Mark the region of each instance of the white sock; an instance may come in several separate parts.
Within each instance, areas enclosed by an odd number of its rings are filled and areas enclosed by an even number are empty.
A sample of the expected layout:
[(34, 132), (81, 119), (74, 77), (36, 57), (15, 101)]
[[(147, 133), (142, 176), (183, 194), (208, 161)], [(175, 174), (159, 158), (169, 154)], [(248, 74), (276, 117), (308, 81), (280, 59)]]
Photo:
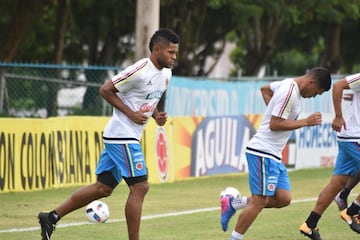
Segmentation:
[(231, 239), (229, 240), (242, 240), (243, 238), (243, 234), (238, 233), (234, 230), (233, 229)]
[(248, 200), (246, 196), (243, 196), (239, 198), (234, 198), (231, 203), (232, 207), (236, 210), (245, 208), (247, 206), (248, 202)]

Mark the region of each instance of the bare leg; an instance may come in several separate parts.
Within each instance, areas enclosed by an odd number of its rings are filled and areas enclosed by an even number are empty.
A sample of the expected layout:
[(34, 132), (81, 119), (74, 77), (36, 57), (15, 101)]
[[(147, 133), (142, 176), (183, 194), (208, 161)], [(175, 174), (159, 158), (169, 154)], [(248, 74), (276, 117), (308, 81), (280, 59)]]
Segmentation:
[(242, 211), (239, 216), (235, 227), (235, 231), (239, 233), (244, 234), (251, 225), (255, 220), (257, 216), (262, 210), (266, 205), (266, 197), (264, 196), (256, 195), (252, 195), (252, 199), (251, 200), (248, 204)]
[(148, 192), (149, 186), (147, 181), (137, 183), (128, 187), (131, 189), (126, 203), (125, 210), (126, 219), (127, 223), (129, 240), (139, 240), (139, 234), (141, 218), (142, 208), (144, 198), (147, 192)]
[(348, 180), (348, 181), (345, 186), (345, 188), (349, 189), (350, 190), (357, 185), (357, 184), (360, 180), (360, 171), (358, 171), (356, 175)]
[(346, 184), (339, 194), (339, 200), (340, 198), (343, 202), (340, 201), (339, 204), (337, 201), (338, 207), (339, 205), (339, 210), (341, 210), (346, 206), (342, 206), (342, 204), (347, 205), (347, 200), (350, 193), (353, 188), (357, 185), (360, 180), (360, 171), (358, 171), (356, 175), (348, 179), (347, 183)]
[(277, 189), (274, 197), (265, 196), (259, 195), (252, 195), (251, 199), (247, 206), (243, 209), (238, 218), (237, 223), (235, 227), (235, 231), (243, 235), (255, 220), (257, 216), (262, 210), (264, 208), (275, 208), (273, 207), (279, 208), (284, 207), (290, 204), (291, 198), (291, 191), (283, 190)]
[(331, 179), (327, 186), (322, 190), (319, 196), (313, 211), (321, 216), (331, 203), (338, 192), (344, 187), (346, 183), (349, 178), (349, 176), (343, 175), (334, 175)]
[(68, 199), (55, 209), (56, 213), (61, 217), (62, 217), (69, 213), (86, 205), (92, 201), (104, 197), (110, 196), (112, 192), (112, 188), (100, 182), (96, 182), (96, 183), (89, 185), (79, 189), (71, 195)]
[(275, 194), (274, 197), (269, 197), (267, 204), (265, 207), (266, 208), (280, 208), (288, 206), (290, 204), (292, 196), (290, 191), (287, 190), (277, 189)]

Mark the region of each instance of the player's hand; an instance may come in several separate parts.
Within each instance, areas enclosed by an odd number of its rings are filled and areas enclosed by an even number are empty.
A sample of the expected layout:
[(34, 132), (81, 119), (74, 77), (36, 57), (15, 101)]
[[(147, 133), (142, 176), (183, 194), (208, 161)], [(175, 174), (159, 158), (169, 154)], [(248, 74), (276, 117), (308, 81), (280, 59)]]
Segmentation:
[(165, 125), (165, 124), (167, 120), (167, 113), (165, 112), (157, 112), (156, 114), (154, 113), (153, 117), (158, 125), (161, 126)]
[(146, 115), (141, 111), (136, 111), (138, 112), (134, 112), (130, 115), (130, 119), (134, 122), (140, 125), (142, 125), (146, 124), (148, 118), (147, 115)]
[(320, 125), (322, 122), (322, 116), (320, 112), (315, 112), (317, 113), (314, 113), (307, 117), (306, 120), (307, 126), (311, 126)]
[(344, 118), (341, 116), (335, 116), (334, 120), (333, 118), (332, 126), (333, 130), (339, 132), (341, 131), (342, 126), (344, 126), (345, 131), (346, 129), (346, 124)]

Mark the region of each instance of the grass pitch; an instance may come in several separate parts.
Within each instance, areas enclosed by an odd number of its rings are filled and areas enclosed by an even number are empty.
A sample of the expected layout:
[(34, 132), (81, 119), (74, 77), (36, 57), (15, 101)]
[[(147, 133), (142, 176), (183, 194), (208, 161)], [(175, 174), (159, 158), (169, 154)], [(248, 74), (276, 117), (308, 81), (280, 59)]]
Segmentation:
[[(249, 195), (247, 174), (230, 175), (198, 178), (167, 184), (155, 184), (151, 185), (143, 207), (143, 220), (141, 224), (141, 239), (148, 240), (211, 240), (228, 239), (235, 224), (238, 214), (231, 219), (228, 232), (222, 232), (220, 224), (219, 192), (227, 186), (233, 186), (239, 189), (242, 195)], [(322, 188), (327, 184), (332, 175), (332, 169), (328, 168), (290, 171), (289, 174), (292, 186), (293, 201), (290, 206), (280, 209), (264, 209), (250, 228), (246, 234), (246, 239), (259, 240), (306, 240), (298, 231), (299, 225), (303, 223), (314, 206), (317, 197)], [(79, 187), (66, 188), (24, 193), (0, 193), (0, 240), (40, 240), (40, 229), (36, 218), (39, 211), (52, 210)], [(109, 221), (103, 224), (89, 224), (86, 219), (84, 207), (64, 217), (58, 225), (53, 235), (52, 240), (74, 239), (79, 240), (104, 240), (127, 239), (127, 235), (124, 211), (124, 206), (128, 192), (127, 188), (123, 183), (114, 191), (113, 195), (102, 200), (109, 205), (111, 215)], [(354, 232), (341, 220), (335, 203), (333, 203), (324, 214), (318, 225), (322, 237), (327, 240), (344, 239), (354, 239), (360, 236)], [(349, 200), (353, 200), (360, 189), (355, 188)]]

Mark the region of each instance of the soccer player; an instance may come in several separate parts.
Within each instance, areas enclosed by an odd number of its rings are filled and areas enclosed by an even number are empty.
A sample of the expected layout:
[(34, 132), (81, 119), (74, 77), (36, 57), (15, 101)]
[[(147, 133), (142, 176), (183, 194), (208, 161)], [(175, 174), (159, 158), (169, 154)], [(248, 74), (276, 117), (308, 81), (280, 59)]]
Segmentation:
[(239, 240), (243, 239), (245, 233), (254, 221), (263, 208), (281, 208), (290, 204), (291, 198), (290, 184), (285, 165), (281, 162), (282, 152), (290, 136), (292, 130), (307, 126), (313, 126), (322, 124), (321, 113), (316, 112), (303, 119), (297, 119), (300, 112), (300, 106), (301, 98), (310, 98), (329, 90), (331, 85), (331, 77), (328, 69), (316, 67), (312, 69), (305, 75), (290, 79), (285, 79), (281, 83), (275, 82), (276, 86), (271, 89), (276, 89), (270, 99), (260, 126), (257, 132), (249, 142), (246, 148), (246, 154), (248, 165), (250, 192), (251, 190), (251, 199), (239, 215), (235, 228), (232, 233), (230, 240)]
[[(251, 196), (241, 196), (241, 198), (235, 198), (231, 196), (226, 196), (228, 197), (220, 197), (221, 213), (220, 217), (221, 221), (222, 229), (225, 233), (227, 230), (229, 221), (236, 211), (242, 209), (246, 207), (249, 201), (251, 201)], [(277, 81), (275, 82), (270, 83), (272, 84), (262, 86), (260, 90), (265, 104), (267, 106), (274, 93), (279, 87), (281, 85), (282, 81)], [(293, 81), (292, 77), (285, 80), (288, 81)], [(221, 196), (223, 196), (222, 193)]]
[(172, 74), (171, 69), (174, 65), (178, 53), (179, 41), (178, 35), (171, 30), (162, 28), (155, 32), (149, 41), (150, 57), (142, 59), (127, 68), (102, 85), (99, 91), (101, 96), (114, 107), (112, 116), (104, 130), (103, 137), (105, 148), (101, 155), (96, 169), (97, 181), (74, 192), (70, 197), (51, 212), (41, 212), (38, 216), (41, 227), (41, 235), (43, 240), (49, 240), (58, 221), (70, 212), (85, 206), (94, 200), (110, 196), (116, 186), (124, 179), (130, 190), (125, 207), (125, 213), (129, 240), (139, 240), (139, 234), (143, 201), (149, 187), (147, 179), (147, 171), (146, 164), (140, 143), (141, 136), (149, 117), (153, 117), (157, 124), (161, 126), (165, 124), (167, 119), (167, 114), (157, 110), (157, 105), (166, 90)]
[[(341, 197), (344, 201), (349, 193), (349, 187), (352, 188), (351, 184), (347, 185), (350, 178), (358, 173), (360, 168), (360, 72), (346, 77), (334, 83), (332, 92), (335, 115), (332, 124), (333, 130), (337, 131), (338, 153), (332, 177), (329, 183), (324, 187), (319, 196), (315, 206), (304, 223), (299, 228), (300, 232), (311, 239), (321, 240), (317, 225), (322, 215), (334, 198), (341, 212), (341, 218), (355, 231), (360, 234), (360, 221), (358, 213), (360, 209), (360, 195), (354, 200), (350, 207), (347, 208), (347, 202), (340, 202)], [(344, 119), (342, 108), (343, 93), (344, 89), (351, 89), (353, 93), (351, 108), (347, 120)], [(342, 194), (340, 191), (346, 186), (348, 190)], [(340, 192), (339, 199), (335, 196)]]

